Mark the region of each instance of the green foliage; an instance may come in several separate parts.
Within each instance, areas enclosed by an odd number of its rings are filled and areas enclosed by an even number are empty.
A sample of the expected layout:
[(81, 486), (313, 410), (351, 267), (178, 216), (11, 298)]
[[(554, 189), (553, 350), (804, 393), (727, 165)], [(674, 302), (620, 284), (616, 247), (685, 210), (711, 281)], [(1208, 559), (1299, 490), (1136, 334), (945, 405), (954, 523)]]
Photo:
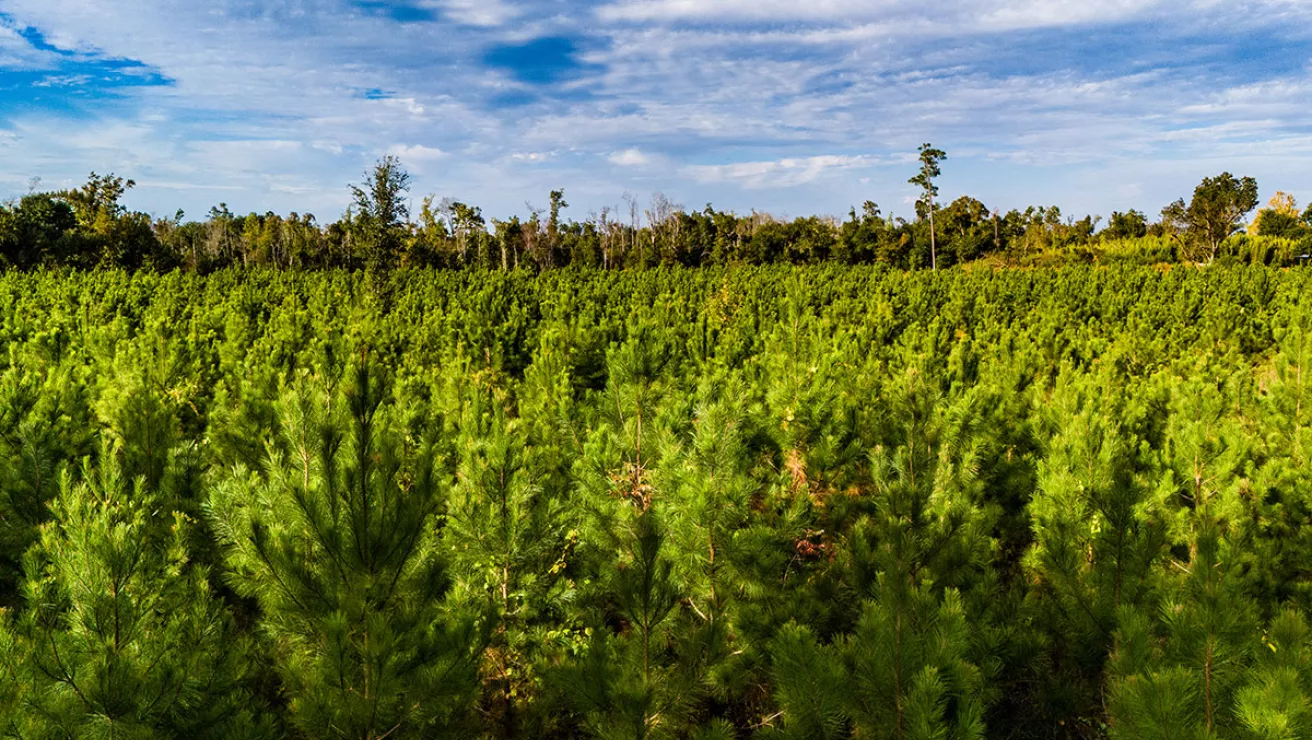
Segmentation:
[(48, 519), (48, 504), (58, 491), (62, 474), (73, 463), (94, 452), (83, 376), (69, 364), (40, 359), (26, 361), (11, 356), (11, 364), (0, 376), (0, 604), (11, 604), (17, 596), (17, 583), (22, 571), (22, 556), (38, 537), (38, 527)]
[(270, 733), (247, 689), (250, 670), (248, 643), (234, 634), (231, 623), (209, 586), (204, 567), (192, 563), (187, 543), (192, 522), (182, 513), (168, 511), (168, 495), (127, 479), (111, 461), (103, 470), (86, 470), (87, 482), (75, 484), (67, 473), (52, 507), (52, 523), (44, 527), (39, 544), (28, 553), (23, 593), (28, 607), (19, 617), (7, 645), (7, 671), (22, 676), (20, 692), (0, 715), (0, 726), (20, 737), (208, 737), (257, 736)]
[(807, 630), (794, 626), (784, 629), (773, 644), (776, 699), (782, 708), (782, 736), (792, 738), (868, 737), (873, 738), (984, 738), (984, 683), (982, 674), (967, 658), (972, 642), (960, 598), (950, 589), (940, 599), (928, 587), (915, 587), (910, 592), (891, 587), (882, 600), (868, 603), (851, 636), (832, 646), (820, 646)]
[(74, 257), (77, 247), (73, 233), (79, 222), (71, 205), (46, 194), (33, 194), (23, 197), (14, 208), (0, 208), (0, 264), (16, 267), (32, 267), (64, 263)]
[(495, 724), (506, 737), (525, 735), (525, 726), (545, 721), (532, 715), (542, 684), (540, 660), (550, 641), (549, 633), (563, 615), (558, 604), (570, 591), (561, 578), (568, 546), (562, 502), (535, 480), (532, 454), (520, 421), (507, 419), (503, 408), (487, 408), (476, 400), (466, 412), (467, 432), (459, 438), (458, 482), (450, 492), (446, 536), (452, 544), (452, 564), (458, 598), (484, 610), (491, 633), (481, 666), (485, 690), (481, 709), (490, 724)]
[(924, 191), (927, 202), (932, 203), (932, 198), (938, 195), (938, 187), (933, 183), (934, 179), (941, 175), (941, 168), (938, 164), (947, 156), (942, 150), (935, 148), (930, 144), (926, 143), (919, 148), (919, 159), (921, 166), (920, 171), (912, 178), (908, 182), (919, 187)]
[(1264, 635), (1261, 647), (1255, 647), (1257, 655), (1249, 677), (1238, 693), (1236, 712), (1245, 737), (1264, 740), (1305, 736), (1312, 732), (1312, 683), (1312, 656), (1308, 627), (1302, 614), (1292, 610), (1283, 610), (1273, 618)]
[[(1309, 732), (1309, 515), (1309, 274), (1226, 257), (1208, 268), (1172, 267), (1166, 237), (1109, 242), (1053, 209), (995, 216), (968, 198), (935, 210), (944, 261), (957, 260), (955, 245), (1001, 240), (1012, 264), (1085, 255), (1096, 267), (905, 272), (878, 266), (719, 266), (757, 258), (807, 261), (824, 251), (842, 260), (929, 260), (928, 224), (884, 219), (873, 204), (826, 236), (825, 225), (667, 211), (656, 239), (638, 243), (607, 218), (582, 227), (542, 216), (533, 249), (482, 241), (477, 229), (431, 253), (405, 228), (406, 254), (452, 266), (482, 261), (493, 270), (118, 272), (0, 273), (0, 609), (0, 733), (12, 736), (291, 737), (923, 738), (1300, 737)], [(203, 271), (232, 260), (287, 265), (297, 225), (220, 213), (191, 243)], [(607, 228), (606, 260), (684, 261), (701, 269), (500, 271), (522, 259), (563, 261)], [(436, 209), (429, 239), (456, 239), (449, 210)], [(1224, 246), (1260, 250), (1276, 237), (1242, 236)]]
[(351, 186), (355, 210), (351, 233), (354, 240), (353, 251), (358, 265), (379, 268), (391, 267), (402, 250), (402, 240), (410, 209), (404, 196), (409, 189), (410, 177), (396, 157), (388, 155), (377, 163), (366, 181), (361, 186)]
[(1102, 233), (1103, 239), (1129, 239), (1142, 238), (1148, 234), (1148, 224), (1147, 217), (1143, 212), (1132, 209), (1124, 213), (1114, 211), (1110, 216), (1108, 226)]
[(1028, 507), (1035, 537), (1024, 562), (1032, 580), (1030, 595), (1042, 644), (1047, 680), (1037, 686), (1036, 698), (1056, 724), (1097, 709), (1083, 702), (1095, 701), (1120, 607), (1144, 604), (1152, 595), (1152, 576), (1168, 542), (1163, 523), (1144, 514), (1152, 491), (1151, 445), (1140, 435), (1152, 407), (1148, 387), (1132, 392), (1116, 392), (1114, 380), (1103, 374), (1061, 384), (1047, 403), (1044, 423), (1051, 425), (1046, 453), (1038, 465), (1037, 487)]
[(1205, 179), (1187, 205), (1182, 199), (1163, 209), (1161, 222), (1150, 223), (1142, 211), (1113, 212), (1100, 233), (1101, 215), (1067, 216), (1056, 206), (1031, 206), (1004, 214), (965, 194), (944, 208), (936, 202), (944, 152), (925, 143), (918, 150), (920, 170), (908, 181), (922, 191), (910, 219), (884, 214), (868, 200), (843, 223), (825, 215), (784, 218), (762, 212), (690, 211), (657, 192), (646, 207), (626, 193), (625, 212), (609, 205), (582, 221), (567, 220), (564, 189), (549, 190), (545, 207), (503, 219), (487, 218), (480, 207), (451, 197), (424, 196), (413, 219), (408, 202), (410, 177), (397, 157), (387, 154), (350, 189), (350, 207), (334, 221), (319, 222), (313, 214), (234, 213), (221, 202), (201, 221), (187, 221), (182, 210), (162, 219), (131, 210), (122, 202), (136, 183), (118, 176), (92, 174), (85, 186), (57, 193), (31, 193), (18, 201), (0, 204), (0, 265), (25, 269), (64, 267), (165, 271), (176, 268), (203, 274), (226, 267), (284, 269), (389, 269), (431, 267), (538, 272), (568, 267), (615, 269), (679, 266), (878, 263), (908, 270), (975, 263), (1042, 266), (1096, 262), (1211, 262), (1223, 257), (1253, 264), (1296, 264), (1312, 247), (1312, 219), (1296, 210), (1291, 196), (1260, 213), (1247, 234), (1234, 237), (1241, 219), (1256, 206), (1256, 182), (1227, 174)]
[(291, 720), (311, 736), (380, 738), (398, 733), (458, 733), (473, 695), (475, 650), (479, 642), (473, 624), (449, 599), (449, 574), (438, 536), (444, 496), (442, 473), (430, 440), (407, 438), (372, 366), (361, 361), (339, 391), (332, 378), (303, 378), (294, 383), (280, 402), (279, 432), (287, 451), (271, 447), (264, 471), (250, 472), (238, 468), (212, 495), (210, 508), (217, 533), (227, 546), (226, 557), (234, 588), (261, 605), (261, 623), (289, 698)]
[(691, 707), (700, 692), (701, 639), (685, 637), (688, 626), (677, 609), (683, 596), (674, 578), (674, 565), (667, 551), (665, 533), (653, 510), (636, 512), (626, 528), (628, 543), (603, 586), (605, 598), (623, 628), (616, 633), (603, 622), (591, 627), (592, 636), (578, 660), (564, 669), (557, 679), (560, 692), (581, 716), (583, 726), (591, 736), (608, 739), (681, 737), (690, 730)]
[(1162, 212), (1163, 226), (1179, 238), (1186, 258), (1194, 262), (1213, 261), (1219, 254), (1222, 243), (1238, 229), (1240, 220), (1258, 204), (1258, 185), (1252, 177), (1236, 178), (1227, 172), (1214, 177), (1204, 178), (1188, 204), (1181, 199), (1167, 206)]

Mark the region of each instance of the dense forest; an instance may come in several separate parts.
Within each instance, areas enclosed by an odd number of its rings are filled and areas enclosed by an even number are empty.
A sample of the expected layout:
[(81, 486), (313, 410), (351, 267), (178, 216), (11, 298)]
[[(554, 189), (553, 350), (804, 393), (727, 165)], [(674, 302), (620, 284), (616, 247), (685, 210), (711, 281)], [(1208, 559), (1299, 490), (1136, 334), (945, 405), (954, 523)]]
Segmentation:
[[(22, 738), (946, 738), (1302, 738), (1312, 733), (1312, 272), (1224, 262), (1218, 264), (900, 271), (883, 265), (662, 267), (646, 270), (209, 270), (10, 270), (0, 275), (0, 736)], [(97, 180), (94, 220), (75, 196), (29, 196), (5, 216), (46, 208), (66, 226), (42, 247), (68, 256), (129, 243), (204, 245), (195, 258), (287, 265), (308, 256), (260, 241), (260, 223), (316, 241), (339, 238), (305, 220), (211, 218), (189, 242), (136, 215), (107, 210), (116, 182)], [(549, 253), (566, 258), (590, 227), (548, 223)], [(462, 254), (500, 262), (499, 242), (476, 231)], [(940, 267), (954, 261), (948, 208), (938, 214)], [(866, 214), (859, 227), (916, 231)], [(124, 252), (67, 263), (123, 264)], [(19, 252), (30, 267), (56, 252)]]
[(1244, 218), (1258, 207), (1258, 184), (1251, 178), (1223, 173), (1203, 180), (1190, 198), (1166, 205), (1155, 222), (1138, 210), (1075, 219), (1054, 206), (1034, 206), (1002, 213), (967, 195), (945, 204), (937, 200), (942, 151), (926, 145), (921, 149), (921, 171), (909, 181), (922, 190), (911, 220), (885, 213), (872, 201), (850, 211), (845, 220), (819, 216), (779, 219), (760, 212), (743, 215), (713, 209), (688, 210), (657, 192), (646, 205), (626, 194), (623, 207), (605, 208), (581, 221), (568, 219), (564, 190), (551, 191), (545, 208), (531, 208), (527, 216), (487, 221), (480, 208), (452, 199), (422, 198), (417, 213), (411, 213), (410, 177), (397, 158), (384, 157), (352, 191), (353, 203), (338, 220), (324, 224), (309, 214), (233, 214), (224, 203), (212, 209), (204, 221), (187, 221), (183, 212), (164, 219), (129, 210), (122, 200), (135, 183), (117, 176), (92, 174), (86, 185), (62, 192), (34, 192), (0, 207), (0, 265), (24, 269), (61, 267), (206, 272), (237, 266), (300, 269), (428, 267), (539, 271), (569, 266), (608, 269), (660, 266), (879, 264), (906, 269), (936, 268), (981, 261), (1007, 267), (1091, 263), (1236, 262), (1271, 265), (1297, 264), (1312, 252), (1312, 207), (1301, 211), (1292, 196), (1278, 192), (1245, 229)]

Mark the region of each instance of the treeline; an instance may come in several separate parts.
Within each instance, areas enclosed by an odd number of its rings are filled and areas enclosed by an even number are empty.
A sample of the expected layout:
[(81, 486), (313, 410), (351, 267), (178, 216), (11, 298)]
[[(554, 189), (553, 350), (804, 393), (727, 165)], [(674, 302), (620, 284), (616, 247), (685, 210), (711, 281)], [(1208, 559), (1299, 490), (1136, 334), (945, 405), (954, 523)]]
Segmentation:
[(0, 732), (6, 737), (241, 738), (1101, 738), (1297, 738), (1312, 735), (1312, 394), (1312, 274), (1248, 267), (907, 272), (830, 266), (641, 271), (400, 272), (8, 273), (0, 276)]
[(23, 269), (53, 267), (183, 270), (204, 273), (235, 266), (301, 269), (422, 267), (544, 270), (568, 266), (609, 269), (633, 267), (794, 264), (883, 264), (907, 270), (988, 260), (1005, 266), (1114, 261), (1135, 263), (1239, 261), (1251, 264), (1290, 265), (1312, 250), (1312, 207), (1300, 212), (1292, 198), (1280, 192), (1259, 214), (1246, 234), (1239, 234), (1245, 216), (1257, 207), (1257, 183), (1227, 174), (1203, 180), (1188, 203), (1181, 200), (1166, 207), (1155, 223), (1141, 212), (1113, 213), (1105, 225), (1099, 217), (1067, 218), (1058, 207), (1036, 207), (1000, 213), (971, 196), (940, 204), (926, 191), (911, 221), (885, 213), (870, 201), (841, 220), (816, 216), (784, 220), (754, 212), (745, 216), (713, 209), (688, 210), (657, 193), (646, 207), (629, 197), (626, 209), (605, 209), (581, 221), (567, 219), (564, 191), (552, 191), (546, 208), (506, 220), (486, 219), (479, 208), (454, 200), (423, 199), (418, 213), (410, 213), (408, 175), (397, 160), (388, 156), (353, 193), (355, 202), (339, 220), (322, 224), (313, 215), (233, 214), (224, 204), (212, 209), (204, 221), (186, 221), (181, 213), (163, 220), (126, 209), (121, 200), (133, 183), (118, 177), (93, 175), (85, 186), (65, 192), (34, 193), (0, 207), (0, 265)]

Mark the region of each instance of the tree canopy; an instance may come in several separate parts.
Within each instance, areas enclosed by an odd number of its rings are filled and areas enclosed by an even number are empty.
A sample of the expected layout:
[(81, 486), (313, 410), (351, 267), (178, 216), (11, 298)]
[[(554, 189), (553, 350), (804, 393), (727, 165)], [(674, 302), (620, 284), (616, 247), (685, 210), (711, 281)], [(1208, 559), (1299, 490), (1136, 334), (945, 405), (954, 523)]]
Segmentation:
[(1236, 178), (1227, 171), (1218, 176), (1205, 178), (1195, 191), (1188, 205), (1181, 199), (1165, 207), (1162, 212), (1162, 223), (1181, 243), (1186, 258), (1195, 261), (1215, 261), (1224, 241), (1239, 229), (1243, 217), (1258, 205), (1258, 189), (1256, 181), (1250, 177)]
[(1297, 211), (1292, 196), (1259, 213), (1246, 234), (1241, 220), (1256, 207), (1257, 185), (1252, 178), (1224, 174), (1204, 179), (1187, 205), (1183, 199), (1167, 206), (1154, 224), (1139, 210), (1115, 212), (1106, 220), (1092, 214), (1076, 217), (1048, 204), (1002, 211), (969, 194), (938, 202), (943, 151), (927, 144), (919, 148), (919, 172), (908, 181), (919, 190), (913, 218), (901, 218), (870, 202), (851, 209), (846, 219), (812, 215), (787, 219), (756, 211), (744, 214), (718, 210), (711, 205), (693, 211), (656, 192), (646, 207), (627, 194), (626, 209), (608, 207), (573, 221), (563, 188), (548, 192), (545, 209), (528, 206), (528, 214), (493, 219), (477, 206), (454, 197), (423, 196), (416, 214), (409, 212), (410, 176), (396, 156), (387, 155), (350, 188), (351, 206), (336, 221), (321, 221), (311, 214), (233, 213), (225, 203), (214, 207), (203, 221), (187, 221), (181, 212), (161, 219), (131, 210), (123, 203), (135, 184), (118, 176), (92, 174), (86, 186), (65, 192), (33, 193), (0, 206), (0, 262), (19, 269), (112, 267), (164, 271), (176, 269), (205, 273), (231, 266), (289, 269), (386, 269), (413, 267), (542, 271), (567, 267), (644, 268), (657, 265), (712, 266), (779, 264), (882, 264), (901, 269), (933, 269), (981, 261), (996, 266), (1036, 266), (1100, 261), (1139, 264), (1230, 261), (1290, 265), (1312, 250), (1312, 217)]

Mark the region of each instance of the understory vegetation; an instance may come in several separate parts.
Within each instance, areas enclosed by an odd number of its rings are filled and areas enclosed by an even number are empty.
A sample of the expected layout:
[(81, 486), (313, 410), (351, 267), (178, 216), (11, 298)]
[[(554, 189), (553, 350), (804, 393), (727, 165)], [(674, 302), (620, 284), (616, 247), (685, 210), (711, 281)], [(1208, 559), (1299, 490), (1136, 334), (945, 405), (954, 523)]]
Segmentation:
[(307, 272), (227, 269), (213, 273), (7, 272), (0, 277), (0, 736), (24, 738), (889, 738), (1304, 738), (1312, 729), (1312, 272), (1220, 265), (901, 272), (874, 265), (630, 270)]

